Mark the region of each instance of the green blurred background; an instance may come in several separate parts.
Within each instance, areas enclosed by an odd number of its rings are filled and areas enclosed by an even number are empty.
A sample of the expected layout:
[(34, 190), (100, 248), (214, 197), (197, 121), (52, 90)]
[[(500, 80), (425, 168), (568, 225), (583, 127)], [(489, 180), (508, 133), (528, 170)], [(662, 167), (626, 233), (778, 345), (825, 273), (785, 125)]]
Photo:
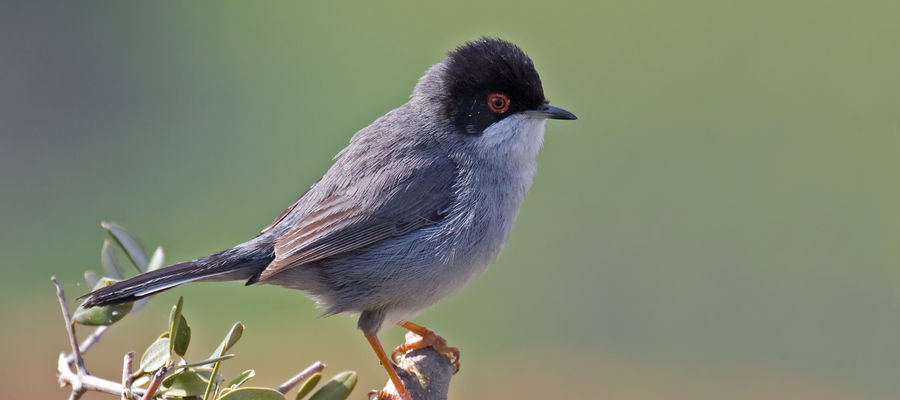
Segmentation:
[[(202, 2), (84, 3), (3, 2), (0, 19), (0, 245), (4, 278), (0, 282), (4, 398), (65, 398), (54, 379), (55, 357), (67, 342), (48, 276), (57, 274), (71, 297), (87, 292), (81, 278), (84, 269), (99, 269), (100, 220), (119, 220), (151, 246), (164, 245), (170, 263), (208, 254), (252, 237), (322, 173), (354, 132), (406, 99), (417, 78), (451, 48), (482, 35), (499, 36), (519, 44), (533, 57), (550, 100), (580, 116), (579, 122), (550, 122), (537, 176), (503, 255), (484, 277), (419, 317), (463, 350), (463, 368), (454, 381), (451, 398), (786, 399), (887, 399), (900, 397), (900, 26), (900, 5), (894, 1), (620, 1), (460, 2), (391, 4)], [(331, 373), (354, 368), (362, 374), (356, 398), (387, 380), (351, 317), (314, 318), (318, 312), (300, 292), (232, 283), (187, 285), (157, 297), (145, 310), (122, 321), (87, 358), (93, 373), (116, 378), (123, 351), (144, 348), (163, 328), (169, 306), (182, 294), (195, 335), (192, 355), (205, 356), (235, 319), (248, 326), (227, 373), (254, 366), (259, 384), (275, 385), (316, 359), (325, 360)], [(399, 344), (403, 334), (394, 328), (382, 335), (387, 346)]]

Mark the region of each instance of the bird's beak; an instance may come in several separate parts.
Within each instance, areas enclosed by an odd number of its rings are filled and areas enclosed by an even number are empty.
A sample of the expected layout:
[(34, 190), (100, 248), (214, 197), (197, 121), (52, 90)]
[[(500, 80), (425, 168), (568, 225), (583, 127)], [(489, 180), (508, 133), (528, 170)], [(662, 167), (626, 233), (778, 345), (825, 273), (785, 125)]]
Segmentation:
[(546, 103), (534, 110), (526, 111), (526, 114), (528, 114), (538, 118), (544, 118), (566, 120), (576, 120), (577, 118), (574, 114), (561, 108), (550, 105)]

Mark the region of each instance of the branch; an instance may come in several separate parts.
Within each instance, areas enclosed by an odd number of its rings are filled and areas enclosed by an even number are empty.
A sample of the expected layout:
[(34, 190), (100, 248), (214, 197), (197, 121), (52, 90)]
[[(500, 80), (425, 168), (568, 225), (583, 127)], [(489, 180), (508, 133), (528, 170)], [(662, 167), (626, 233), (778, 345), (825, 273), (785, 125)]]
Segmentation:
[(134, 356), (134, 351), (130, 351), (125, 354), (123, 364), (123, 370), (122, 381), (123, 389), (121, 393), (122, 400), (130, 400), (131, 396), (130, 388), (132, 383), (132, 364)]
[(70, 344), (73, 350), (73, 356), (77, 373), (82, 374), (86, 373), (86, 369), (84, 363), (79, 345), (78, 345), (73, 323), (68, 308), (63, 289), (55, 276), (51, 276), (51, 280), (54, 284), (56, 288), (58, 300), (60, 305), (69, 338)]
[[(67, 359), (63, 353), (60, 357), (61, 362), (66, 361), (65, 370), (75, 376), (74, 380), (71, 379), (67, 381), (72, 387), (72, 392), (70, 395), (70, 400), (78, 400), (86, 391), (82, 384), (82, 377), (87, 376), (87, 372), (84, 363), (77, 340), (76, 334), (74, 330), (74, 326), (68, 308), (63, 289), (55, 276), (51, 276), (51, 281), (55, 284), (58, 299), (66, 326), (67, 332), (72, 349), (76, 373), (72, 374)], [(61, 371), (60, 379), (60, 383), (63, 383)]]
[(160, 368), (154, 375), (152, 379), (148, 385), (147, 390), (141, 400), (148, 400), (152, 399), (159, 387), (162, 382), (166, 376), (172, 364), (170, 361), (169, 363)]
[[(109, 327), (99, 327), (79, 346), (77, 342), (77, 338), (69, 311), (64, 292), (58, 280), (54, 275), (51, 279), (55, 286), (58, 298), (72, 349), (72, 354), (61, 353), (58, 360), (58, 379), (61, 386), (69, 385), (73, 388), (69, 400), (78, 400), (86, 391), (98, 391), (118, 395), (124, 395), (125, 388), (122, 384), (93, 376), (88, 373), (83, 360), (82, 354), (96, 344)], [(143, 393), (144, 389), (135, 389), (134, 393)], [(70, 369), (74, 363), (75, 372)]]
[(280, 393), (285, 394), (297, 385), (305, 381), (315, 374), (321, 372), (325, 368), (325, 364), (319, 361), (317, 361), (285, 382), (275, 389)]
[[(450, 381), (456, 370), (447, 358), (429, 346), (400, 356), (400, 362), (395, 369), (414, 400), (447, 400)], [(420, 340), (421, 337), (411, 332), (407, 332), (406, 339), (407, 344)], [(383, 390), (389, 393), (397, 394), (396, 390), (389, 379)]]
[[(120, 383), (107, 380), (90, 375), (78, 375), (72, 371), (67, 361), (66, 353), (61, 353), (58, 360), (58, 369), (60, 386), (71, 385), (75, 394), (75, 388), (78, 387), (82, 393), (86, 391), (95, 391), (107, 393), (115, 395), (121, 395), (124, 390), (124, 386)], [(132, 393), (140, 395), (146, 392), (141, 388), (133, 388)]]
[[(79, 350), (81, 354), (85, 353), (98, 342), (105, 333), (109, 328), (107, 324), (106, 326), (100, 326), (98, 327), (82, 341), (79, 347)], [(76, 358), (74, 353), (70, 353), (67, 357), (67, 362), (72, 363), (74, 362)]]

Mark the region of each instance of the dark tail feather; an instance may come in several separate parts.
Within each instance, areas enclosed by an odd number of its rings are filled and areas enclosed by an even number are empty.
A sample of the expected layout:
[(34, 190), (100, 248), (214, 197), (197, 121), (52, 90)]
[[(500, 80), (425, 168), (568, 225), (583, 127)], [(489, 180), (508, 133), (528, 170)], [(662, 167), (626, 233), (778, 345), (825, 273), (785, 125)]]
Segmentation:
[(176, 264), (153, 271), (147, 272), (123, 281), (96, 290), (81, 297), (89, 299), (84, 303), (84, 307), (90, 307), (132, 302), (144, 297), (166, 290), (185, 283), (201, 280), (241, 280), (248, 279), (266, 266), (272, 259), (271, 251), (266, 254), (255, 254), (238, 247), (195, 260)]

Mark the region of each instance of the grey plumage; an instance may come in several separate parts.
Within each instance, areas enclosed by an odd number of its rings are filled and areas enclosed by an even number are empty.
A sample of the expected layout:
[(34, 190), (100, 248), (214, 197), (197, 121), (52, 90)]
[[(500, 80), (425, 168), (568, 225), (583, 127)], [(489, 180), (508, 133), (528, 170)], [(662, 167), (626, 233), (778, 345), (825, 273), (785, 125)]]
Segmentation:
[[(239, 279), (303, 290), (329, 313), (359, 314), (359, 328), (371, 336), (387, 324), (409, 319), (442, 298), (458, 290), (483, 271), (495, 259), (506, 240), (536, 168), (536, 156), (542, 142), (545, 118), (575, 119), (570, 113), (547, 105), (532, 62), (514, 45), (494, 39), (484, 39), (465, 45), (428, 70), (418, 82), (409, 101), (356, 133), (326, 174), (257, 237), (224, 252), (135, 277), (91, 293), (87, 306), (133, 300), (189, 281)], [(488, 108), (479, 101), (492, 92), (509, 93), (508, 113)]]

